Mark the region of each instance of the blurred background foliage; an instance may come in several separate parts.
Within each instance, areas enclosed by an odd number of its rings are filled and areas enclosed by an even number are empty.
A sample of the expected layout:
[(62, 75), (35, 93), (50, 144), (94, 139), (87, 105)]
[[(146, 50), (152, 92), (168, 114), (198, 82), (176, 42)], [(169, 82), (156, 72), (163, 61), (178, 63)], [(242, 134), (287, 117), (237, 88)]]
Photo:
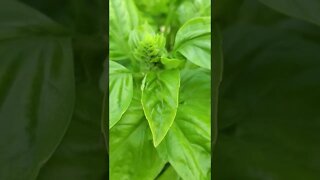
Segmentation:
[[(107, 179), (108, 168), (107, 163), (107, 152), (101, 129), (102, 100), (104, 92), (100, 89), (99, 85), (105, 59), (107, 55), (107, 1), (101, 0), (84, 1), (70, 0), (23, 0), (19, 1), (0, 1), (0, 44), (2, 60), (0, 62), (0, 94), (1, 98), (0, 107), (0, 126), (2, 135), (0, 153), (0, 179), (15, 180), (41, 179), (45, 180), (70, 179), (84, 180), (93, 179)], [(26, 138), (35, 137), (33, 141), (26, 142)], [(20, 105), (14, 107), (13, 102)], [(14, 83), (9, 84), (10, 80)]]
[(219, 110), (219, 129), (218, 142), (214, 152), (213, 167), (213, 173), (214, 179), (221, 180), (302, 180), (315, 180), (320, 178), (320, 116), (319, 112), (320, 106), (320, 28), (316, 19), (320, 16), (320, 7), (318, 1), (297, 1), (293, 2), (285, 1), (261, 0), (262, 4), (256, 0), (216, 0), (213, 9), (214, 21), (220, 25), (223, 37), (224, 67), (223, 80), (220, 87)]
[[(318, 0), (300, 1), (289, 4), (284, 0), (279, 1), (265, 0), (216, 0), (213, 6), (214, 22), (220, 26), (223, 38), (224, 66), (223, 80), (220, 88), (219, 111), (219, 133), (218, 142), (215, 148), (213, 162), (213, 179), (224, 180), (288, 180), (315, 180), (320, 178), (320, 116), (319, 112), (320, 88), (320, 49), (319, 4)], [(99, 88), (99, 80), (103, 70), (103, 62), (106, 56), (107, 33), (107, 1), (97, 0), (86, 1), (68, 0), (21, 0), (26, 4), (59, 23), (65, 28), (72, 40), (72, 45), (76, 93), (75, 102), (75, 107), (68, 130), (56, 150), (39, 172), (38, 179), (52, 180), (61, 179), (107, 179), (107, 155), (103, 138), (101, 132), (101, 101), (103, 93)], [(159, 20), (157, 24), (165, 24), (167, 20), (179, 27), (185, 20), (164, 17), (174, 6), (167, 0), (155, 0), (154, 4), (146, 0), (137, 1), (138, 7)], [(186, 19), (198, 12), (196, 4), (190, 5), (190, 1), (177, 0), (176, 3), (184, 3), (173, 13), (185, 13)], [(3, 129), (7, 125), (5, 121), (1, 119), (2, 134), (5, 135)], [(33, 166), (27, 160), (20, 167)], [(1, 165), (6, 165), (9, 169), (8, 162), (1, 159)], [(8, 78), (3, 71), (0, 78)], [(2, 155), (7, 151), (1, 145)], [(12, 148), (18, 149), (23, 143)], [(199, 0), (202, 8), (206, 6)], [(4, 93), (2, 85), (0, 91)], [(1, 113), (1, 118), (6, 117)]]

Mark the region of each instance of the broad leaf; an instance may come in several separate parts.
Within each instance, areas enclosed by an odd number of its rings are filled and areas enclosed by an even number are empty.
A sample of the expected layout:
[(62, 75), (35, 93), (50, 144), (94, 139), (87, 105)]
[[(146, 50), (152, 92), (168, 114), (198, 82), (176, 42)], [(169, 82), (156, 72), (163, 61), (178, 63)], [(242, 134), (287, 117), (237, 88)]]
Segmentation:
[(129, 34), (139, 23), (139, 19), (138, 12), (132, 0), (110, 0), (109, 5), (110, 14), (109, 23), (110, 23), (109, 30), (109, 43), (110, 41), (109, 54), (110, 60), (124, 60), (130, 57), (130, 49), (128, 43), (128, 38)]
[(133, 93), (133, 82), (132, 75), (129, 70), (128, 70), (123, 66), (113, 61), (110, 61), (109, 64), (109, 118), (109, 128), (111, 128), (120, 120), (122, 116), (129, 106), (132, 99)]
[(193, 18), (206, 16), (210, 16), (211, 14), (211, 1), (209, 0), (190, 0), (186, 1), (182, 1), (181, 5), (177, 8), (177, 13), (180, 24), (183, 24), (189, 20)]
[(2, 136), (0, 136), (0, 179), (20, 179), (31, 180), (35, 179), (41, 167), (50, 157), (57, 147), (65, 133), (69, 124), (73, 110), (74, 102), (74, 77), (72, 52), (70, 39), (62, 35), (60, 27), (38, 12), (16, 1), (0, 1), (0, 52), (1, 56), (0, 67), (0, 129)]
[(150, 129), (144, 115), (140, 99), (141, 99), (141, 91), (136, 87), (134, 97), (130, 106), (128, 110), (121, 119), (110, 131), (110, 179), (122, 179), (143, 180), (147, 180), (154, 179), (159, 174), (165, 163), (158, 155), (153, 145), (152, 140)]
[[(214, 161), (216, 165), (214, 174), (216, 179), (237, 179), (241, 180), (254, 179), (289, 179), (293, 180), (308, 179), (316, 179), (320, 176), (318, 160), (320, 162), (320, 146), (318, 142), (320, 135), (319, 130), (320, 126), (319, 105), (320, 95), (314, 92), (320, 92), (319, 78), (320, 74), (319, 36), (313, 36), (312, 32), (320, 32), (318, 27), (313, 27), (310, 34), (305, 24), (293, 30), (287, 30), (283, 28), (288, 22), (284, 22), (277, 27), (272, 27), (234, 26), (224, 31), (225, 69), (225, 74), (220, 93), (220, 109), (225, 109), (219, 113), (219, 139), (216, 148), (218, 153)], [(248, 42), (245, 46), (242, 42)], [(290, 22), (295, 22), (291, 18)]]
[(172, 166), (170, 166), (162, 173), (164, 174), (160, 174), (162, 175), (155, 180), (180, 180), (180, 178), (178, 174), (176, 172)]
[(208, 18), (204, 18), (195, 18), (187, 22), (178, 30), (175, 41), (174, 48), (174, 52), (177, 57), (177, 52), (186, 58), (186, 59), (199, 66), (207, 69), (211, 69), (211, 18), (207, 17)]
[(100, 90), (98, 89), (97, 84), (80, 82), (77, 86), (75, 111), (74, 111), (72, 120), (68, 130), (64, 138), (58, 148), (48, 162), (42, 168), (38, 177), (37, 180), (78, 179), (76, 180), (101, 179), (107, 179), (107, 169), (105, 144), (101, 132), (101, 104), (102, 94)]
[(157, 149), (160, 155), (169, 161), (179, 175), (184, 179), (190, 179), (197, 180), (210, 179), (211, 165), (211, 129), (210, 127), (211, 121), (210, 117), (211, 113), (211, 98), (210, 73), (199, 70), (185, 70), (182, 74), (179, 105), (176, 118), (166, 137), (158, 147)]
[(320, 25), (320, 1), (318, 0), (307, 0), (309, 1), (303, 0), (259, 0), (259, 1), (268, 6), (274, 9), (287, 15), (307, 21), (315, 24)]
[(152, 133), (155, 148), (163, 139), (166, 135), (172, 124), (175, 118), (178, 105), (178, 99), (180, 83), (180, 72), (177, 70), (165, 70), (163, 71), (153, 72), (149, 72), (145, 77), (142, 84), (142, 95), (141, 100), (145, 115), (147, 119)]

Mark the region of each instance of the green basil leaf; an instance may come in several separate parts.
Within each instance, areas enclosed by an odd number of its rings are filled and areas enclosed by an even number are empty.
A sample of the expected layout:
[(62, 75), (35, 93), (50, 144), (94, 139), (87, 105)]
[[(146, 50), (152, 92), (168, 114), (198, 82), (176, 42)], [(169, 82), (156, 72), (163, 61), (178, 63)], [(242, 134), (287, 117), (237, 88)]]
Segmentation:
[(131, 104), (129, 108), (118, 123), (110, 130), (110, 174), (110, 179), (121, 179), (144, 180), (154, 179), (159, 174), (165, 163), (158, 155), (156, 150), (153, 146), (151, 134), (147, 121), (144, 116), (144, 115), (141, 103), (141, 91), (136, 87), (134, 97)]
[(142, 84), (142, 95), (141, 99), (144, 112), (149, 124), (152, 134), (155, 148), (163, 139), (166, 135), (172, 124), (175, 118), (178, 105), (178, 99), (180, 83), (180, 72), (177, 70), (165, 70), (163, 71), (153, 72), (149, 72), (145, 77)]
[(139, 23), (139, 18), (137, 9), (134, 4), (132, 0), (110, 0), (109, 3), (110, 16), (109, 21), (110, 24), (109, 29), (109, 40), (110, 44), (109, 51), (109, 56), (111, 60), (124, 60), (130, 58), (130, 49), (128, 43), (128, 38), (129, 34)]
[(162, 173), (164, 174), (160, 174), (162, 175), (155, 180), (180, 180), (180, 178), (178, 174), (176, 172), (172, 166), (170, 166)]
[(101, 132), (101, 104), (102, 94), (95, 83), (82, 82), (77, 84), (76, 98), (77, 98), (72, 120), (68, 130), (64, 138), (58, 148), (48, 162), (41, 169), (37, 180), (46, 180), (69, 179), (85, 180), (92, 179), (106, 179), (107, 171), (106, 154), (105, 146)]
[(320, 25), (320, 1), (316, 0), (307, 0), (309, 1), (301, 0), (295, 0), (294, 2), (291, 0), (258, 0), (262, 3), (275, 10), (290, 16), (304, 20), (315, 24)]
[(164, 65), (165, 69), (172, 69), (177, 68), (183, 65), (184, 61), (179, 59), (170, 58), (162, 57), (161, 59), (161, 63)]
[(211, 98), (210, 73), (202, 70), (183, 70), (181, 77), (180, 102), (175, 121), (174, 122), (167, 135), (157, 149), (160, 155), (165, 159), (167, 159), (179, 175), (184, 179), (190, 179), (197, 180), (210, 179), (211, 161), (211, 127), (210, 129), (211, 122), (210, 118), (211, 112)]
[(64, 35), (59, 26), (37, 11), (16, 1), (0, 1), (0, 52), (1, 56), (0, 67), (0, 129), (1, 133), (0, 140), (0, 179), (19, 179), (32, 180), (36, 178), (40, 168), (46, 163), (59, 144), (67, 129), (71, 119), (74, 105), (74, 80), (73, 61), (71, 43), (70, 39)]
[[(214, 162), (216, 166), (214, 174), (216, 179), (237, 179), (241, 180), (254, 179), (289, 179), (293, 180), (308, 179), (318, 179), (320, 172), (314, 170), (319, 168), (318, 164), (313, 162), (320, 160), (320, 143), (315, 143), (319, 138), (320, 118), (319, 113), (319, 94), (314, 92), (320, 92), (319, 78), (320, 74), (319, 33), (320, 27), (314, 26), (311, 32), (304, 23), (293, 30), (282, 28), (289, 22), (285, 22), (270, 27), (250, 25), (242, 26), (232, 26), (224, 31), (225, 74), (220, 91), (220, 107), (225, 110), (219, 112), (219, 137)], [(290, 22), (301, 22), (290, 18)], [(316, 32), (318, 36), (314, 36), (312, 32)], [(243, 42), (248, 42), (244, 47)]]
[(199, 18), (195, 18), (185, 23), (178, 31), (176, 36), (174, 48), (174, 52), (177, 57), (177, 52), (183, 56), (188, 60), (193, 63), (199, 66), (207, 69), (211, 69), (211, 18), (207, 17), (203, 17)]
[(129, 106), (132, 99), (133, 93), (133, 82), (132, 75), (128, 69), (118, 63), (111, 61), (110, 60), (109, 65), (109, 119), (109, 128), (111, 128), (120, 120), (122, 116)]
[(207, 0), (190, 0), (188, 1), (183, 1), (181, 5), (177, 8), (178, 19), (181, 25), (182, 24), (193, 18), (204, 16), (210, 16), (211, 14), (211, 1)]

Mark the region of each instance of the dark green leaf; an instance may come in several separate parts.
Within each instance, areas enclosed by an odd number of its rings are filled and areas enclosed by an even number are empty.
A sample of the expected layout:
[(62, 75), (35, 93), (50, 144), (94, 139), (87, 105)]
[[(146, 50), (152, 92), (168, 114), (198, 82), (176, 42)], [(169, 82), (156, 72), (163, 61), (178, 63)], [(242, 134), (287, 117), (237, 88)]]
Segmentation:
[(0, 67), (0, 130), (2, 134), (0, 141), (0, 179), (12, 180), (19, 179), (31, 180), (35, 179), (41, 167), (51, 156), (59, 144), (66, 131), (70, 121), (73, 110), (74, 102), (74, 77), (72, 52), (70, 39), (61, 35), (60, 27), (38, 12), (16, 1), (0, 1), (0, 52), (1, 56)]
[(48, 180), (69, 179), (86, 180), (90, 179), (95, 180), (101, 180), (106, 178), (107, 174), (107, 166), (106, 151), (104, 142), (101, 131), (101, 114), (102, 94), (97, 85), (92, 83), (82, 83), (77, 84), (77, 90), (76, 97), (77, 99), (74, 114), (70, 126), (63, 140), (54, 154), (41, 170), (37, 180)]
[(287, 15), (307, 21), (315, 24), (320, 25), (320, 1), (318, 0), (268, 0), (259, 0), (259, 1), (268, 6), (278, 11)]
[(149, 72), (145, 77), (142, 84), (142, 96), (141, 100), (145, 115), (149, 123), (153, 138), (155, 148), (163, 139), (166, 135), (172, 124), (175, 118), (178, 105), (178, 101), (180, 82), (180, 72), (177, 70), (163, 70), (165, 71), (153, 72)]

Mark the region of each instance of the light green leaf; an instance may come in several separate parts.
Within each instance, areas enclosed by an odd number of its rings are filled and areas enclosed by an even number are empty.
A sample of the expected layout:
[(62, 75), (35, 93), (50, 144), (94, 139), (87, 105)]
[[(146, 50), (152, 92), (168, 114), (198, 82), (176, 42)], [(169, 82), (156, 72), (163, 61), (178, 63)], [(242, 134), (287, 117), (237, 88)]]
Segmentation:
[(153, 138), (154, 146), (158, 146), (158, 145), (163, 139), (166, 135), (172, 124), (175, 118), (178, 105), (178, 99), (180, 83), (180, 72), (177, 70), (165, 70), (163, 71), (153, 72), (149, 72), (145, 77), (142, 84), (142, 96), (141, 100), (145, 115), (148, 121), (152, 134)]
[(199, 66), (207, 69), (211, 69), (211, 18), (208, 17), (195, 18), (187, 22), (178, 30), (175, 41), (174, 50), (175, 55), (177, 56), (177, 52), (183, 56), (188, 60), (193, 63)]
[(177, 8), (177, 13), (180, 24), (183, 24), (189, 20), (193, 18), (204, 16), (210, 16), (211, 14), (211, 1), (209, 0), (189, 0), (185, 1), (182, 1), (181, 5)]
[(183, 179), (202, 180), (210, 179), (211, 161), (211, 127), (210, 129), (211, 121), (211, 99), (210, 72), (206, 72), (199, 70), (185, 70), (181, 76), (180, 102), (176, 118), (166, 137), (158, 147), (157, 149), (160, 155), (165, 159), (167, 159), (177, 172)]
[(109, 54), (110, 60), (124, 60), (130, 58), (130, 49), (128, 44), (128, 40), (129, 34), (139, 23), (139, 17), (137, 9), (134, 4), (132, 0), (109, 0), (109, 11), (110, 9), (109, 16), (110, 14), (109, 23), (110, 23), (109, 30), (109, 43), (110, 41)]
[(9, 180), (34, 180), (37, 176), (40, 169), (48, 160), (56, 149), (65, 133), (70, 122), (73, 110), (75, 97), (74, 96), (74, 77), (72, 52), (70, 39), (62, 34), (59, 26), (40, 13), (16, 1), (0, 1), (0, 52), (1, 56), (0, 65), (0, 129), (1, 133), (0, 140), (0, 179)]
[(147, 180), (154, 179), (159, 174), (165, 163), (158, 155), (155, 148), (153, 146), (151, 134), (150, 129), (144, 115), (141, 103), (141, 91), (136, 87), (134, 97), (130, 106), (126, 113), (125, 113), (121, 119), (110, 131), (110, 179), (118, 179)]
[(183, 60), (171, 58), (162, 57), (161, 59), (161, 63), (164, 65), (165, 69), (172, 69), (180, 67), (184, 62)]
[(176, 172), (172, 166), (170, 166), (162, 173), (164, 174), (160, 174), (162, 175), (155, 180), (179, 180), (180, 178), (178, 174)]
[(307, 21), (315, 24), (320, 25), (320, 1), (318, 0), (267, 0), (258, 0), (262, 3), (278, 11), (287, 15)]
[(120, 119), (129, 106), (132, 99), (133, 93), (133, 82), (132, 75), (128, 69), (118, 63), (111, 61), (110, 60), (109, 65), (109, 119), (109, 129), (113, 127)]

